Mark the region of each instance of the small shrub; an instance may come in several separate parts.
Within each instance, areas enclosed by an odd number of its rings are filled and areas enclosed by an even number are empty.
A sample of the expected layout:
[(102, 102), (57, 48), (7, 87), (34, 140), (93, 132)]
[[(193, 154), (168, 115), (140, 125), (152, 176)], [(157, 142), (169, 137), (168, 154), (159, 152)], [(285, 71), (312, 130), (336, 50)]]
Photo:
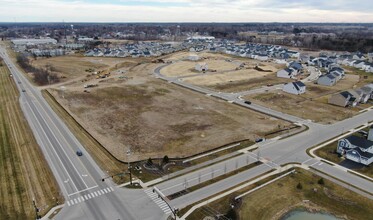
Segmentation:
[(147, 165), (149, 166), (153, 165), (153, 162), (151, 158), (149, 157), (147, 161)]
[(321, 178), (318, 180), (318, 184), (322, 185), (326, 184), (324, 182), (324, 180), (325, 179)]
[(303, 187), (301, 183), (299, 182), (296, 187), (296, 188), (300, 190), (304, 188)]
[(166, 164), (169, 163), (169, 158), (166, 154), (163, 158), (162, 162), (164, 163), (162, 164)]

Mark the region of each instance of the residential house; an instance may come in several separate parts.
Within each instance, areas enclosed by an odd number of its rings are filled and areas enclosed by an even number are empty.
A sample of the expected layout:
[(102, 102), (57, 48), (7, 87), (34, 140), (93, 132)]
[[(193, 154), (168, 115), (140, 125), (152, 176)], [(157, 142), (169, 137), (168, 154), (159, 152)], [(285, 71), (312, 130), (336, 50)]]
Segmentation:
[(363, 61), (355, 61), (353, 65), (356, 69), (357, 68), (361, 69), (365, 66), (365, 62)]
[(346, 159), (359, 163), (366, 165), (370, 165), (373, 161), (373, 126), (369, 129), (368, 137), (366, 138), (353, 135), (347, 137), (339, 140), (337, 146), (337, 152), (341, 155), (345, 156)]
[(369, 62), (373, 62), (373, 52), (369, 53), (368, 54), (368, 60)]
[(289, 68), (284, 68), (286, 69), (279, 70), (277, 73), (277, 77), (284, 78), (294, 78), (292, 77), (296, 75), (294, 70)]
[(357, 103), (356, 99), (352, 94), (347, 91), (345, 91), (338, 93), (334, 94), (329, 98), (328, 103), (331, 104), (343, 107), (352, 106), (354, 106), (353, 107), (357, 105)]
[(288, 68), (292, 68), (293, 69), (298, 73), (300, 73), (303, 68), (303, 65), (302, 67), (301, 63), (293, 61), (294, 62), (289, 63)]
[(336, 77), (332, 74), (328, 73), (330, 74), (326, 74), (319, 77), (317, 81), (317, 84), (327, 86), (334, 86), (337, 82), (338, 81)]
[(291, 82), (284, 85), (283, 90), (285, 92), (292, 94), (299, 95), (305, 93), (306, 89), (306, 85), (303, 82), (299, 81), (295, 81), (297, 82)]
[(195, 69), (198, 71), (204, 72), (208, 70), (208, 66), (207, 63), (198, 63), (195, 65)]
[(358, 53), (358, 54), (353, 55), (352, 59), (358, 60), (363, 61), (361, 60), (366, 60), (366, 57), (362, 54)]
[(360, 89), (369, 96), (369, 99), (373, 99), (373, 87), (368, 85), (371, 85), (369, 84), (367, 85), (360, 88)]
[(357, 93), (360, 98), (360, 102), (359, 100), (360, 103), (365, 103), (369, 100), (370, 96), (370, 94), (359, 88), (360, 89), (357, 89), (353, 90)]
[(363, 95), (362, 93), (359, 93), (355, 90), (352, 89), (347, 91), (353, 96), (354, 97), (355, 97), (357, 103), (362, 103)]

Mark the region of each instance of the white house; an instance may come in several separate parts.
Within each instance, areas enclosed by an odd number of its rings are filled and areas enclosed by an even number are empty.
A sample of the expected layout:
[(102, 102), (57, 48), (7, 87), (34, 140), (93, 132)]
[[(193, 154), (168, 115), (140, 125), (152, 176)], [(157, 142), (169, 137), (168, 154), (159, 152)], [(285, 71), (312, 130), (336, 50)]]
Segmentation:
[(360, 54), (355, 54), (355, 56), (354, 54), (352, 58), (356, 60), (365, 60), (366, 58), (364, 55)]
[(291, 82), (284, 85), (283, 90), (285, 92), (292, 94), (299, 95), (305, 93), (306, 89), (306, 85), (303, 82), (299, 81), (295, 81), (297, 82)]
[(291, 78), (296, 75), (294, 70), (290, 68), (286, 68), (286, 69), (279, 70), (277, 73), (277, 77), (284, 78)]
[(195, 70), (203, 72), (208, 70), (208, 66), (207, 63), (197, 63), (195, 66)]
[(365, 62), (363, 61), (355, 61), (353, 65), (355, 68), (360, 68), (361, 69), (365, 66)]
[(366, 165), (370, 165), (373, 161), (373, 126), (371, 126), (367, 138), (352, 135), (348, 137), (339, 140), (338, 143), (337, 148), (337, 152), (341, 155), (345, 156), (346, 159), (350, 160)]

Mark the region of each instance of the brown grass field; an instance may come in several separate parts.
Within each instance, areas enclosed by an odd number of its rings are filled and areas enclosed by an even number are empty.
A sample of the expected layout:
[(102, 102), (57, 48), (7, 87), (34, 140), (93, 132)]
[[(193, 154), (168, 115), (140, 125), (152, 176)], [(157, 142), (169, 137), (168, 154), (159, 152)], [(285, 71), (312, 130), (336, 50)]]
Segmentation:
[(64, 100), (57, 90), (51, 90), (52, 94), (80, 124), (105, 146), (107, 150), (121, 160), (126, 160), (124, 152), (129, 146), (134, 153), (130, 160), (139, 160), (151, 157), (162, 157), (166, 154), (170, 157), (186, 157), (236, 141), (248, 138), (252, 140), (270, 131), (289, 125), (289, 123), (238, 107), (224, 101), (202, 95), (156, 79), (148, 75), (157, 65), (148, 63), (136, 66), (126, 74), (129, 78), (123, 82), (110, 83), (90, 89), (88, 94), (82, 91), (72, 90), (67, 86)]
[[(324, 211), (345, 219), (359, 220), (362, 219), (369, 219), (373, 214), (373, 202), (369, 199), (325, 179), (323, 185), (318, 184), (320, 177), (306, 170), (298, 169), (296, 174), (292, 174), (274, 182), (242, 198), (242, 202), (240, 206), (233, 211), (238, 215), (238, 219), (275, 220), (279, 219), (288, 212), (294, 209), (304, 208), (315, 212)], [(211, 213), (219, 213), (226, 214), (230, 209), (230, 202), (233, 197), (251, 189), (258, 185), (256, 184), (239, 191), (228, 197), (223, 198), (212, 203), (205, 207), (200, 208), (193, 212), (187, 219), (204, 219), (204, 217), (211, 216)], [(297, 189), (298, 182), (302, 184), (302, 189)]]
[(286, 93), (282, 91), (274, 91), (276, 92), (271, 92), (252, 95), (247, 96), (244, 98), (250, 100), (253, 102), (273, 109), (279, 111), (289, 114), (297, 116), (301, 118), (313, 120), (313, 121), (326, 124), (331, 123), (345, 119), (357, 114), (358, 114), (358, 109), (354, 108), (344, 108), (328, 104), (327, 103), (327, 97), (323, 96), (318, 98), (313, 99), (307, 98), (303, 95), (299, 95), (299, 96)]
[(36, 204), (41, 210), (40, 214), (44, 214), (53, 206), (55, 206), (57, 201), (62, 205), (63, 199), (59, 192), (59, 188), (49, 167), (42, 153), (33, 136), (31, 129), (26, 121), (19, 105), (19, 94), (13, 80), (9, 75), (9, 71), (5, 66), (0, 66), (0, 99), (1, 101), (0, 110), (0, 174), (1, 178), (0, 183), (0, 219), (35, 219), (35, 212), (32, 201), (35, 197)]
[(55, 73), (60, 77), (62, 82), (78, 78), (81, 79), (87, 78), (92, 73), (90, 72), (86, 71), (90, 69), (97, 72), (98, 71), (109, 72), (115, 69), (124, 69), (132, 67), (138, 63), (147, 59), (141, 59), (137, 60), (130, 58), (119, 58), (97, 57), (86, 57), (78, 55), (71, 55), (67, 56), (61, 56), (49, 58), (38, 58), (35, 60), (31, 60), (32, 65), (39, 68), (46, 68), (46, 66), (50, 66), (51, 71)]

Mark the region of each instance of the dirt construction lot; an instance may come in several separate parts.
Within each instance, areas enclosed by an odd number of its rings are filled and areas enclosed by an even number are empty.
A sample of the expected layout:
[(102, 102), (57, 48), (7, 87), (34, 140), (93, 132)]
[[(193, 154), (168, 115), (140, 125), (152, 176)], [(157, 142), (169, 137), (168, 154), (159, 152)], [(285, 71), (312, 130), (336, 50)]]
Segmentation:
[(94, 72), (102, 71), (105, 72), (109, 72), (114, 69), (121, 69), (126, 70), (131, 67), (137, 64), (137, 62), (141, 62), (144, 60), (140, 59), (136, 60), (131, 58), (119, 58), (97, 57), (85, 57), (78, 55), (71, 55), (67, 56), (63, 56), (48, 58), (38, 58), (35, 60), (31, 60), (32, 65), (39, 68), (46, 68), (55, 73), (60, 77), (62, 82), (66, 82), (66, 81), (79, 78), (80, 79), (85, 79)]
[(355, 84), (359, 81), (359, 77), (355, 75), (347, 75), (346, 78), (339, 81), (337, 85), (329, 87), (330, 86), (322, 86), (311, 83), (306, 85), (306, 93), (301, 95), (294, 95), (286, 93), (280, 90), (265, 93), (246, 96), (245, 99), (253, 101), (253, 102), (273, 109), (279, 111), (306, 119), (310, 119), (316, 122), (325, 123), (323, 124), (333, 123), (353, 116), (354, 115), (358, 114), (359, 108), (345, 108), (328, 104), (328, 99), (330, 95), (339, 91), (347, 90), (353, 88)]
[(60, 196), (58, 186), (50, 169), (42, 153), (37, 144), (19, 106), (19, 94), (13, 80), (9, 75), (9, 71), (5, 67), (0, 65), (0, 160), (0, 219), (35, 219), (35, 212), (32, 201), (34, 197), (37, 206), (40, 210), (40, 214), (43, 215), (52, 207), (56, 205), (57, 201), (62, 204), (64, 198)]
[[(236, 57), (229, 55), (214, 53), (196, 53), (200, 57), (200, 61), (187, 61), (188, 54), (184, 52), (185, 53), (177, 53), (169, 58), (175, 62), (161, 70), (161, 73), (166, 76), (173, 77), (183, 77), (185, 82), (186, 82), (200, 86), (206, 86), (219, 91), (228, 92), (237, 92), (259, 87), (269, 84), (278, 84), (290, 81), (289, 80), (275, 77), (278, 70), (284, 68), (284, 65), (275, 63), (268, 61), (260, 61), (246, 58)], [(197, 62), (204, 62), (208, 64), (209, 70), (204, 73), (200, 73), (194, 69)]]
[[(63, 98), (57, 90), (50, 91), (62, 105), (96, 138), (113, 154), (121, 160), (127, 160), (125, 152), (129, 146), (133, 153), (131, 157), (131, 161), (156, 157), (162, 157), (166, 154), (170, 157), (183, 157), (192, 155), (224, 145), (232, 142), (249, 138), (252, 140), (264, 134), (289, 125), (289, 123), (260, 114), (211, 97), (208, 97), (157, 79), (149, 75), (157, 65), (148, 63), (137, 66), (126, 74), (127, 80), (111, 84), (109, 83), (101, 84), (97, 87), (89, 89), (89, 93), (74, 89), (70, 91), (68, 85)], [(78, 85), (70, 85), (76, 89)]]

